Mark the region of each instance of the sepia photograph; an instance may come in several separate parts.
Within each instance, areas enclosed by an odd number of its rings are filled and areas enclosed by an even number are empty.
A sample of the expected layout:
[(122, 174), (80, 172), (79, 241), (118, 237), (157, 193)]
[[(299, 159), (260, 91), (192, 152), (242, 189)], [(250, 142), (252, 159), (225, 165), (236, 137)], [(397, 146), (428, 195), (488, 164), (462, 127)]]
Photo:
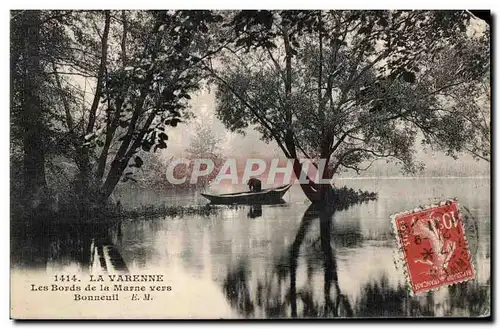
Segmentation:
[(404, 319), (492, 319), (492, 306), (491, 55), (492, 16), (490, 10), (193, 10), (167, 9), (45, 10), (10, 10), (10, 50), (10, 318), (14, 320), (203, 319)]

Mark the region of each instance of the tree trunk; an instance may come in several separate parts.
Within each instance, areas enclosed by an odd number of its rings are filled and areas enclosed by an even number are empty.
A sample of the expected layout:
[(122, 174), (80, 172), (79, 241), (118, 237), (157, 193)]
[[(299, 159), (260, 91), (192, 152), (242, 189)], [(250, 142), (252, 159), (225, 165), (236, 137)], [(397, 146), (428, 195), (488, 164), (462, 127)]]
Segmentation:
[(42, 122), (42, 111), (40, 95), (41, 75), (40, 55), (39, 51), (40, 37), (40, 11), (26, 11), (24, 15), (25, 19), (24, 24), (26, 33), (24, 38), (26, 55), (23, 76), (23, 100), (21, 118), (21, 125), (24, 130), (23, 142), (24, 154), (24, 194), (25, 200), (29, 202), (33, 197), (42, 187), (46, 186), (45, 169), (44, 136)]
[(325, 166), (322, 173), (320, 180), (328, 180), (328, 183), (324, 184), (320, 181), (319, 196), (320, 204), (326, 207), (333, 207), (333, 202), (332, 187), (330, 181), (333, 176), (328, 167), (328, 163), (330, 159), (331, 154), (330, 147), (330, 138), (328, 134), (322, 139), (320, 158), (325, 161)]
[[(133, 142), (128, 151), (126, 147), (124, 148), (125, 152), (122, 156), (119, 152), (113, 163), (112, 161), (111, 167), (102, 188), (101, 198), (103, 202), (107, 200), (110, 196), (118, 183), (124, 172), (130, 160), (140, 146), (144, 137), (156, 116), (153, 112), (149, 116), (144, 125), (136, 135), (134, 141), (130, 140), (129, 143)], [(122, 142), (122, 146), (124, 146), (125, 141)]]
[[(91, 207), (100, 202), (99, 196), (97, 195), (96, 188), (97, 188), (95, 176), (93, 176), (89, 149), (83, 145), (86, 141), (84, 137), (80, 142), (82, 144), (76, 146), (76, 161), (79, 167), (79, 172), (76, 185), (77, 192), (80, 196), (80, 202), (79, 206), (81, 211), (86, 212), (90, 206)], [(107, 63), (108, 49), (108, 40), (110, 29), (111, 14), (109, 10), (104, 11), (105, 21), (103, 33), (101, 41), (101, 55), (99, 67), (97, 75), (96, 89), (90, 110), (88, 123), (85, 131), (85, 135), (91, 134), (94, 128), (97, 116), (96, 116), (99, 103), (103, 93), (103, 82)]]
[[(121, 112), (124, 101), (124, 97), (119, 97), (116, 102), (116, 107), (115, 112), (110, 122), (109, 119), (110, 114), (108, 108), (108, 122), (106, 130), (106, 138), (105, 143), (98, 161), (98, 165), (96, 177), (99, 182), (102, 180), (107, 162), (109, 150), (115, 133), (118, 126)], [(122, 25), (123, 29), (122, 33), (121, 46), (122, 68), (125, 69), (127, 62), (127, 55), (126, 48), (128, 27), (126, 14), (124, 9), (122, 12)]]
[[(308, 183), (300, 185), (307, 198), (313, 203), (323, 205), (328, 205), (332, 203), (333, 199), (331, 196), (332, 189), (331, 184), (323, 184), (320, 180), (317, 184), (306, 175)], [(327, 135), (323, 140), (321, 153), (319, 158), (325, 161), (325, 167), (323, 170), (321, 177), (317, 177), (323, 180), (327, 179), (330, 180), (333, 176), (333, 172), (329, 171), (328, 164), (331, 155), (330, 148), (330, 143)], [(295, 175), (298, 180), (303, 171), (303, 166), (297, 157), (294, 157), (293, 170)]]
[(114, 160), (112, 163), (106, 179), (102, 187), (101, 192), (100, 201), (105, 203), (107, 199), (108, 200), (119, 181), (122, 176), (127, 165), (128, 161), (126, 162), (123, 160)]
[[(311, 202), (316, 203), (319, 199), (317, 184), (313, 181), (306, 175), (306, 179), (308, 180), (308, 183), (300, 184), (301, 187), (303, 191), (306, 196)], [(303, 166), (297, 158), (293, 158), (293, 167), (294, 175), (295, 175), (297, 179), (299, 179), (303, 171)]]
[(76, 181), (76, 191), (79, 196), (79, 207), (82, 211), (86, 209), (90, 204), (94, 202), (93, 191), (91, 187), (91, 171), (92, 173), (88, 149), (83, 146), (78, 146), (76, 150), (76, 161), (79, 169), (78, 174)]

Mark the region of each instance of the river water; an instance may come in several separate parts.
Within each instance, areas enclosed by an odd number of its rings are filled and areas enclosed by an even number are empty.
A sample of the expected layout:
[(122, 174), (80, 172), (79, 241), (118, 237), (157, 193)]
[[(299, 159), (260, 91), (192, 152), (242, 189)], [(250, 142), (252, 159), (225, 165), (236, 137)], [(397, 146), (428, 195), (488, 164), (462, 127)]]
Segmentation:
[[(485, 178), (345, 179), (337, 181), (337, 185), (378, 192), (378, 200), (354, 205), (343, 211), (337, 211), (327, 223), (319, 219), (317, 213), (312, 211), (299, 186), (293, 186), (285, 197), (286, 203), (281, 205), (256, 207), (244, 206), (232, 207), (222, 206), (211, 214), (205, 215), (128, 219), (112, 229), (105, 239), (123, 261), (122, 266), (132, 272), (159, 269), (171, 273), (172, 285), (179, 292), (176, 313), (172, 314), (165, 310), (165, 317), (207, 317), (216, 318), (243, 317), (258, 318), (281, 317), (334, 317), (338, 316), (371, 317), (460, 316), (482, 316), (490, 314), (490, 222), (490, 178)], [(404, 274), (394, 264), (395, 241), (390, 220), (391, 214), (451, 198), (457, 198), (464, 212), (467, 207), (468, 219), (465, 224), (469, 243), (476, 271), (476, 280), (413, 296), (407, 291)], [(12, 236), (12, 264), (15, 269), (31, 268), (37, 271), (72, 270), (84, 270), (90, 261), (81, 251), (88, 247), (87, 239), (94, 233), (79, 233), (77, 229), (63, 228), (64, 234), (49, 234), (23, 241), (21, 237)], [(160, 198), (152, 193), (121, 196), (124, 204), (154, 202), (181, 205), (201, 204), (206, 202), (198, 196)], [(107, 268), (109, 273), (121, 268)]]

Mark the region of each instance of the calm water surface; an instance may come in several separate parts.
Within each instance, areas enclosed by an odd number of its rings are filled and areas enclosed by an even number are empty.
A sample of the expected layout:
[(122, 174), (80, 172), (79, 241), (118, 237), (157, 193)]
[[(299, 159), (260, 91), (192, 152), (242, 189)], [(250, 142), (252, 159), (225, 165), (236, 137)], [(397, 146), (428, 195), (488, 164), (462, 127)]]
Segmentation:
[[(126, 268), (131, 272), (152, 269), (167, 269), (181, 275), (187, 284), (198, 287), (204, 291), (201, 306), (224, 302), (238, 317), (282, 317), (351, 316), (362, 317), (385, 316), (478, 316), (490, 314), (490, 178), (421, 178), (417, 179), (340, 179), (336, 185), (378, 192), (378, 200), (352, 206), (346, 210), (335, 212), (330, 220), (319, 219), (319, 214), (311, 209), (298, 186), (294, 186), (285, 197), (286, 205), (252, 207), (248, 206), (222, 207), (212, 215), (202, 216), (166, 217), (126, 220), (99, 238), (104, 244), (104, 254), (118, 253), (123, 262), (106, 269), (111, 272)], [(411, 297), (407, 291), (404, 275), (396, 268), (393, 260), (395, 245), (389, 216), (393, 213), (453, 197), (469, 210), (473, 219), (465, 223), (476, 269), (476, 280)], [(93, 259), (81, 251), (90, 248), (88, 237), (94, 235), (91, 231), (83, 233), (69, 229), (61, 233), (29, 238), (28, 244), (20, 238), (13, 242), (12, 261), (14, 267), (59, 268), (87, 268)], [(169, 204), (185, 205), (202, 204), (204, 199), (194, 196), (160, 199)], [(152, 193), (148, 194), (121, 196), (125, 204), (161, 200)]]

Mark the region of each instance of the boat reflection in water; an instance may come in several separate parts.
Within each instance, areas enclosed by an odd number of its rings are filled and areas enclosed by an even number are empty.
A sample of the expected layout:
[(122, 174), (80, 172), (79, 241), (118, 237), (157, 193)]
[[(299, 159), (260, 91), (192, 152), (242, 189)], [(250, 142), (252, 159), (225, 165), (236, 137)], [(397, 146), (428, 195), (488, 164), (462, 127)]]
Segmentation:
[(258, 205), (253, 205), (249, 207), (249, 211), (247, 215), (247, 217), (252, 218), (257, 218), (262, 216), (262, 205), (256, 204)]

